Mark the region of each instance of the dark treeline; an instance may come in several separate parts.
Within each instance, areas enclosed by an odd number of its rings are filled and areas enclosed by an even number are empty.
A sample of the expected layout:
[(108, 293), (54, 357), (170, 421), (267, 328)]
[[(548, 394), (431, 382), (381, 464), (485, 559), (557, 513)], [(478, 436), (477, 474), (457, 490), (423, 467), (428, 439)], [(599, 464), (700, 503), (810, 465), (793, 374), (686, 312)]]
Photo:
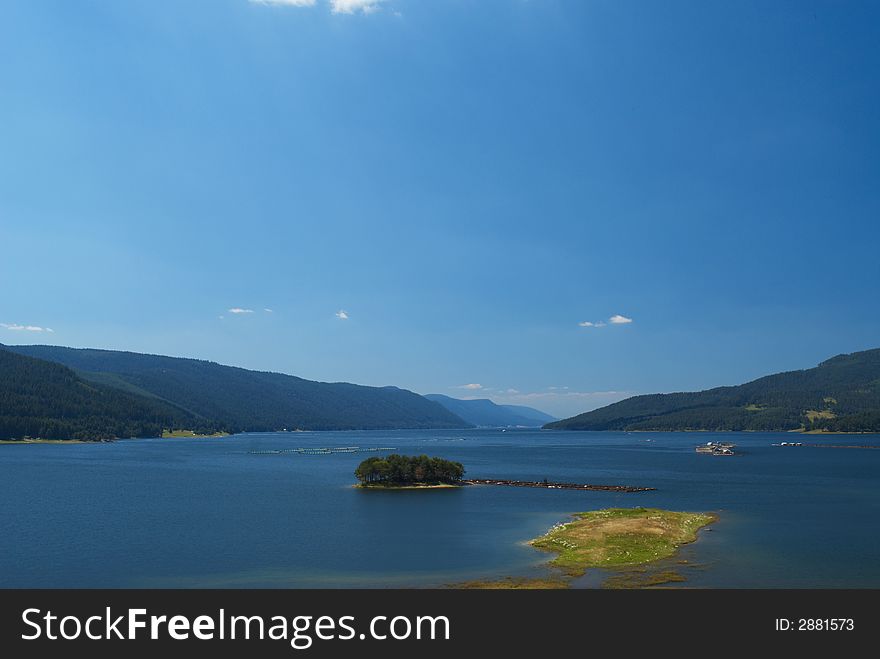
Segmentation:
[(373, 387), (342, 383), (323, 383), (277, 373), (255, 371), (198, 360), (125, 352), (52, 346), (5, 346), (6, 350), (63, 365), (75, 370), (83, 379), (136, 394), (161, 399), (206, 420), (227, 432), (254, 431), (273, 431), (286, 429), (323, 430), (419, 428), (462, 428), (470, 425), (440, 405), (413, 392), (393, 387)]
[(645, 395), (633, 397), (611, 405), (545, 426), (554, 429), (589, 430), (639, 430), (782, 431), (799, 429), (841, 431), (880, 431), (880, 349), (833, 357), (814, 368), (771, 375), (739, 386), (722, 387), (700, 392)]
[(420, 484), (455, 484), (461, 481), (465, 472), (463, 464), (425, 455), (415, 456), (405, 456), (393, 454), (383, 458), (374, 456), (363, 461), (355, 470), (355, 475), (360, 482), (366, 484), (389, 484), (393, 485)]
[(61, 365), (18, 355), (0, 348), (0, 439), (20, 439), (27, 438), (95, 440), (119, 438), (161, 436), (163, 429), (191, 429), (197, 432), (216, 432), (217, 426), (157, 399), (144, 397), (85, 381), (70, 369)]
[(835, 432), (876, 432), (880, 431), (880, 411), (859, 413), (832, 419), (826, 419), (818, 420), (810, 425), (810, 429), (815, 428)]

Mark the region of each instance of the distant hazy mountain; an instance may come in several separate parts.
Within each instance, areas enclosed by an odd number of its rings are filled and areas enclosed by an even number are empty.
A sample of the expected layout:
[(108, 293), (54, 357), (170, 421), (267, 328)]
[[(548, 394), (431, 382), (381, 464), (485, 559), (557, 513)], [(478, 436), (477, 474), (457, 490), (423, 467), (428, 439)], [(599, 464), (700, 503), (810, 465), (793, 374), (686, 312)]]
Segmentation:
[(546, 428), (576, 430), (733, 430), (778, 431), (798, 429), (840, 431), (880, 431), (880, 349), (835, 356), (814, 368), (771, 375), (739, 386), (721, 387), (701, 392), (646, 395), (636, 396), (593, 411), (546, 425)]
[(484, 427), (539, 427), (557, 419), (536, 409), (524, 406), (508, 405), (499, 405), (487, 399), (466, 400), (458, 399), (439, 394), (429, 394), (424, 397), (443, 405), (447, 409), (472, 425)]
[(286, 429), (322, 430), (420, 428), (460, 428), (471, 426), (441, 405), (412, 392), (394, 387), (371, 387), (342, 383), (324, 383), (276, 373), (252, 371), (205, 361), (125, 352), (45, 346), (6, 346), (8, 351), (62, 364), (74, 370), (79, 377), (92, 383), (149, 399), (162, 401), (188, 413), (205, 424), (229, 431), (268, 431)]
[(81, 439), (94, 440), (137, 436), (141, 437), (161, 435), (163, 429), (190, 429), (202, 432), (212, 432), (218, 429), (210, 423), (159, 399), (142, 396), (85, 380), (65, 366), (13, 353), (0, 347), (0, 439), (21, 439), (27, 437), (49, 439)]

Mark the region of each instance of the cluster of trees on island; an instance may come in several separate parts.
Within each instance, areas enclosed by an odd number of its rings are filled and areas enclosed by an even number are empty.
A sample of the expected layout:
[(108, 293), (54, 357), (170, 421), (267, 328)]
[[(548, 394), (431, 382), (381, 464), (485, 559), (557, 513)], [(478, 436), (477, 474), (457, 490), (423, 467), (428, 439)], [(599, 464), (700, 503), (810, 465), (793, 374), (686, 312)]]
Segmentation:
[(397, 454), (392, 454), (386, 457), (370, 457), (359, 464), (355, 471), (355, 476), (363, 485), (378, 484), (398, 486), (402, 485), (421, 484), (433, 485), (440, 484), (457, 484), (461, 482), (465, 472), (463, 464), (425, 455), (415, 456), (405, 456)]

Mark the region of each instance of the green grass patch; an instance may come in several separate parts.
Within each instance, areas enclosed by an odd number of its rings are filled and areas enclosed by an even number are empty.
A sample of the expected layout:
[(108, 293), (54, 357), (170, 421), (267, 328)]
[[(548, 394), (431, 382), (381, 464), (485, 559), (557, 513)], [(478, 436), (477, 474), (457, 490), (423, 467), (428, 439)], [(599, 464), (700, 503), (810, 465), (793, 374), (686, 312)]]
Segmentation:
[(806, 410), (805, 414), (809, 421), (813, 422), (817, 419), (832, 419), (836, 418), (836, 414), (830, 410)]
[(580, 576), (589, 568), (615, 568), (640, 565), (667, 558), (675, 554), (680, 546), (696, 540), (699, 529), (715, 521), (716, 517), (712, 514), (668, 511), (648, 508), (614, 508), (576, 514), (574, 521), (555, 526), (546, 534), (529, 542), (537, 548), (558, 554), (550, 563), (570, 576)]

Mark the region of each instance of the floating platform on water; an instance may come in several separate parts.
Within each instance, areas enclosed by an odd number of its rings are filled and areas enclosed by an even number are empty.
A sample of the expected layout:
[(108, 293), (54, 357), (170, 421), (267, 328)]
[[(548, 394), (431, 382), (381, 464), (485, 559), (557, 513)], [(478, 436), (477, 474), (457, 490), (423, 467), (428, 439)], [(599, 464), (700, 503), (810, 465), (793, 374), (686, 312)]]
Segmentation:
[(275, 455), (290, 454), (313, 455), (326, 455), (344, 453), (356, 453), (369, 452), (390, 451), (399, 450), (395, 447), (304, 447), (288, 449), (272, 450), (250, 451), (247, 454), (256, 455)]
[(736, 445), (728, 442), (707, 442), (706, 444), (698, 446), (694, 449), (698, 453), (709, 454), (719, 456), (730, 456), (735, 454), (733, 450)]
[(880, 450), (880, 445), (861, 445), (825, 444), (809, 443), (795, 442), (783, 442), (779, 444), (774, 444), (774, 446), (791, 447), (825, 448), (842, 449)]
[(460, 481), (464, 484), (473, 485), (486, 485), (556, 489), (622, 492), (638, 492), (653, 491), (657, 488), (645, 487), (639, 487), (620, 485), (605, 485), (587, 484), (567, 483), (543, 481), (526, 481), (503, 479), (467, 479)]

